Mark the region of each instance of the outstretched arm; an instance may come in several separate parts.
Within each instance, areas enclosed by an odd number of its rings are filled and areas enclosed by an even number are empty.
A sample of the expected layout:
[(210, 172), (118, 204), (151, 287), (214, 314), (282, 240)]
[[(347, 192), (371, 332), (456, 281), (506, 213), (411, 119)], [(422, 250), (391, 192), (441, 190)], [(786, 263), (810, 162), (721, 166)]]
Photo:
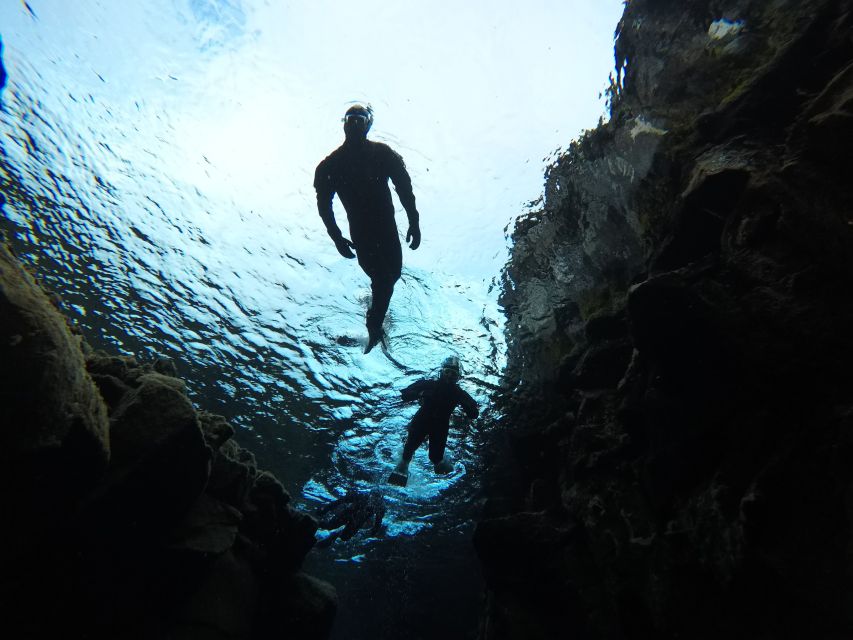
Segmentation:
[(326, 228), (328, 234), (333, 241), (339, 253), (346, 258), (354, 258), (351, 241), (343, 237), (342, 233), (335, 220), (332, 201), (335, 193), (330, 175), (322, 162), (315, 172), (314, 186), (317, 196), (318, 212)]

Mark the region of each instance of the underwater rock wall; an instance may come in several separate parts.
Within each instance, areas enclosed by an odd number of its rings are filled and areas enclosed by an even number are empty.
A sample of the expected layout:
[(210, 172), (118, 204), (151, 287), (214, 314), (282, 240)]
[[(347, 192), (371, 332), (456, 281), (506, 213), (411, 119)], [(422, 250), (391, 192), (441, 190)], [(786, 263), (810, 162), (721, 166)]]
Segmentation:
[(257, 468), (253, 455), (233, 441), (234, 430), (222, 417), (194, 408), (170, 360), (139, 364), (134, 358), (91, 351), (81, 336), (73, 333), (48, 296), (5, 246), (0, 245), (0, 399), (2, 406), (0, 477), (3, 511), (0, 566), (0, 600), (3, 604), (3, 629), (17, 638), (256, 638), (327, 638), (337, 604), (334, 588), (299, 571), (304, 556), (314, 544), (315, 520), (289, 507), (290, 496), (273, 475)]
[(504, 424), (514, 472), (493, 483), (490, 506), (474, 537), (488, 586), (482, 640), (549, 638), (853, 638), (853, 634), (853, 211), (853, 2), (838, 0), (630, 0), (618, 28), (610, 121), (585, 134), (549, 169), (542, 209), (517, 223), (502, 298), (508, 320), (509, 361)]

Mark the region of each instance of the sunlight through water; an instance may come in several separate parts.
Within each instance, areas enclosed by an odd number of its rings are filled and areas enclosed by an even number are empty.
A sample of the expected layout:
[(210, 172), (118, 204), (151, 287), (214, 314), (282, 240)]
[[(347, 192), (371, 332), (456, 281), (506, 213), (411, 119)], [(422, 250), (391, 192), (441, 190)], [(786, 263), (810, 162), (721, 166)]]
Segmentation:
[[(196, 405), (224, 415), (238, 429), (237, 440), (280, 478), (298, 505), (309, 512), (354, 487), (365, 490), (383, 483), (399, 457), (408, 421), (417, 407), (400, 402), (399, 390), (421, 377), (436, 375), (440, 362), (451, 353), (462, 359), (462, 385), (479, 403), (482, 417), (470, 423), (456, 415), (447, 448), (455, 469), (447, 476), (435, 476), (424, 447), (416, 453), (407, 489), (383, 485), (387, 506), (385, 539), (410, 539), (434, 528), (455, 533), (471, 523), (480, 451), (493, 418), (488, 397), (500, 385), (505, 356), (502, 312), (496, 302), (510, 224), (541, 194), (545, 167), (557, 151), (604, 116), (603, 92), (613, 63), (613, 32), (623, 6), (619, 0), (564, 2), (270, 2), (262, 0), (156, 0), (117, 2), (90, 0), (7, 0), (0, 5), (0, 33), (8, 78), (0, 113), (0, 177), (5, 203), (0, 224), (17, 251), (62, 298), (66, 308), (94, 346), (149, 359), (162, 355), (174, 359)], [(340, 258), (317, 213), (312, 181), (315, 165), (342, 142), (341, 116), (352, 102), (371, 103), (377, 117), (369, 138), (387, 143), (402, 155), (412, 177), (424, 238), (417, 252), (403, 246), (403, 271), (386, 318), (387, 349), (363, 354), (369, 281), (354, 262)], [(323, 558), (364, 566), (383, 542), (363, 534), (325, 551)], [(407, 218), (395, 196), (401, 238)], [(346, 215), (336, 199), (336, 218), (346, 233)]]

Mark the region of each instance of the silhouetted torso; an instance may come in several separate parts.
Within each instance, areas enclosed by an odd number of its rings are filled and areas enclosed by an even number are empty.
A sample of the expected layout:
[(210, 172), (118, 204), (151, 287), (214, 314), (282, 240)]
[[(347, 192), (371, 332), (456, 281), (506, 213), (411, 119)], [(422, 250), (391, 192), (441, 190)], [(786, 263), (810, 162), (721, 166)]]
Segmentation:
[(314, 185), (319, 199), (328, 199), (329, 203), (336, 192), (347, 213), (352, 241), (357, 247), (380, 234), (384, 240), (399, 244), (392, 197), (388, 181), (392, 179), (402, 203), (414, 200), (410, 178), (400, 155), (385, 144), (366, 140), (354, 143), (346, 142), (324, 159), (316, 168)]
[(438, 379), (424, 379), (414, 383), (401, 391), (402, 400), (407, 401), (421, 399), (421, 406), (411, 422), (428, 422), (432, 424), (448, 424), (452, 412), (457, 406), (461, 406), (468, 417), (473, 418), (478, 415), (478, 408), (475, 400), (454, 382)]

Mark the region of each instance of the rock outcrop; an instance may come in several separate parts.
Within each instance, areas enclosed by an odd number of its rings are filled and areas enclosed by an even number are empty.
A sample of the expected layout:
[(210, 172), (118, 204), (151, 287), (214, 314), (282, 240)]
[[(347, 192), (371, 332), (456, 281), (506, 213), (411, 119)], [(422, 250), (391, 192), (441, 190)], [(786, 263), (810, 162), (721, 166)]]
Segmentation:
[(610, 121), (587, 133), (548, 171), (543, 209), (518, 221), (503, 293), (510, 351), (504, 423), (515, 463), (515, 476), (495, 485), (492, 504), (475, 536), (489, 588), (482, 640), (548, 638), (853, 638), (853, 339), (853, 85), (853, 3), (842, 0), (787, 1), (630, 0), (618, 28)]
[(310, 639), (327, 637), (337, 604), (333, 587), (300, 572), (302, 560), (313, 544), (316, 521), (290, 507), (290, 496), (274, 476), (257, 468), (253, 455), (233, 441), (234, 430), (223, 417), (194, 408), (171, 362), (138, 363), (135, 358), (91, 351), (81, 336), (73, 334), (48, 297), (5, 247), (0, 245), (0, 379), (3, 409), (0, 490), (4, 512), (0, 569), (0, 600), (3, 604), (3, 629), (15, 637), (251, 639), (287, 637)]

